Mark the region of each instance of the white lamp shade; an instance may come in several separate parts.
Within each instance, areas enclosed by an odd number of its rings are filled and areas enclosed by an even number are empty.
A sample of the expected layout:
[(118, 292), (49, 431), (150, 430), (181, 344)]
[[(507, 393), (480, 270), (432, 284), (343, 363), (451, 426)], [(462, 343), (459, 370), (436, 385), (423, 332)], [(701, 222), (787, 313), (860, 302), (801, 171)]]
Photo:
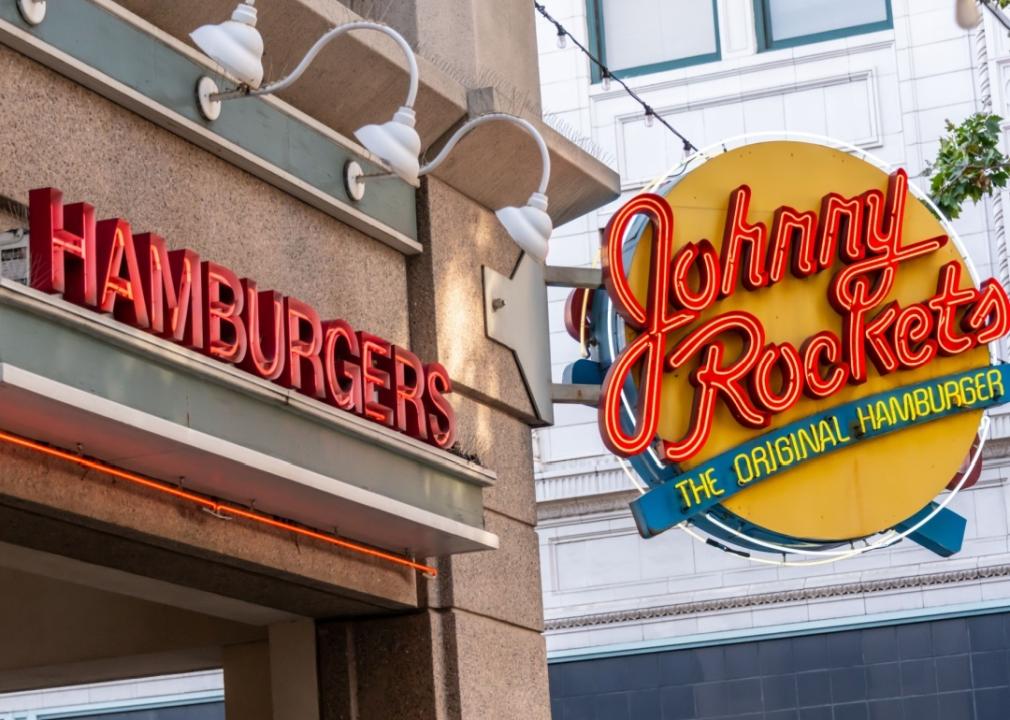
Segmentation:
[(419, 171), (419, 157), (421, 146), (421, 141), (414, 127), (414, 111), (407, 107), (401, 107), (394, 116), (392, 120), (382, 124), (370, 124), (356, 130), (354, 134), (358, 141), (369, 151), (383, 160), (400, 177), (413, 185), (417, 182)]
[(978, 25), (981, 19), (981, 14), (975, 0), (956, 0), (956, 7), (955, 12), (956, 20), (959, 26), (965, 29), (971, 29)]
[(547, 212), (547, 197), (538, 191), (531, 196), (526, 206), (520, 207), (508, 206), (497, 211), (496, 215), (509, 234), (522, 250), (542, 262), (546, 261), (550, 237), (553, 230), (553, 224)]
[(238, 7), (230, 20), (216, 25), (204, 25), (192, 32), (190, 37), (201, 50), (241, 82), (255, 89), (260, 86), (263, 76), (262, 58), (264, 46), (262, 37), (255, 26), (256, 12), (252, 6), (243, 4)]

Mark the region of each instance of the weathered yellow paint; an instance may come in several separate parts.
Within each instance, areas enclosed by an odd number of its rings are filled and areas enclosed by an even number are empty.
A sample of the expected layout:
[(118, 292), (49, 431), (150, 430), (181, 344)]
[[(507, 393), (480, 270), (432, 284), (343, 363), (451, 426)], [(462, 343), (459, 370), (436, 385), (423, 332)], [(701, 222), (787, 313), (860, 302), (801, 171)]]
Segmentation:
[[(968, 453), (983, 413), (964, 413), (862, 443), (797, 465), (783, 474), (744, 489), (725, 502), (725, 507), (756, 525), (792, 537), (824, 541), (854, 539), (887, 529), (921, 509), (947, 485)], [(875, 166), (840, 151), (806, 143), (767, 142), (725, 152), (685, 176), (666, 196), (675, 211), (675, 249), (705, 237), (720, 247), (730, 191), (745, 183), (754, 191), (749, 219), (770, 225), (775, 209), (785, 204), (801, 210), (819, 211), (822, 197), (833, 191), (849, 197), (876, 187), (886, 192), (888, 175)], [(701, 321), (733, 309), (745, 309), (763, 321), (770, 342), (800, 342), (825, 328), (840, 334), (841, 318), (829, 305), (826, 294), (832, 277), (842, 264), (835, 268), (802, 280), (790, 276), (774, 286), (750, 293), (742, 288), (704, 313)], [(871, 364), (869, 380), (861, 386), (848, 386), (827, 401), (802, 400), (794, 409), (773, 418), (772, 428), (780, 427), (829, 407), (910, 384), (988, 364), (987, 350), (979, 348), (963, 355), (939, 359), (920, 369), (879, 377)], [(901, 264), (892, 296), (904, 306), (935, 295), (938, 269), (949, 260), (962, 260), (952, 243), (934, 254)], [(665, 375), (659, 436), (674, 439), (681, 437), (687, 426), (693, 389), (686, 378), (693, 366)], [(740, 425), (720, 402), (712, 437), (703, 452), (694, 458), (686, 470), (759, 434)], [(944, 234), (942, 226), (921, 202), (909, 196), (906, 211), (904, 244)], [(651, 231), (646, 230), (629, 271), (637, 296), (645, 298)], [(670, 348), (682, 334), (669, 338)]]

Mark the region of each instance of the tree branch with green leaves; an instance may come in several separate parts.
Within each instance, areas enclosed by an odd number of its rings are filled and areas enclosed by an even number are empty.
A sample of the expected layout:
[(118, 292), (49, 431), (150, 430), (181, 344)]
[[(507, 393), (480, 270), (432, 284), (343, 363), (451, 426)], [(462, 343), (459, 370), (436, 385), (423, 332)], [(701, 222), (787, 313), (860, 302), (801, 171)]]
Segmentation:
[[(940, 141), (940, 147), (935, 161), (927, 165), (924, 174), (931, 178), (930, 194), (937, 206), (944, 215), (952, 219), (959, 217), (962, 207), (966, 200), (977, 202), (997, 189), (1005, 187), (1010, 179), (1010, 160), (999, 148), (1002, 119), (999, 115), (988, 113), (975, 113), (957, 125), (947, 120), (946, 127), (947, 133)], [(997, 0), (1002, 3), (1010, 4), (1010, 0)]]

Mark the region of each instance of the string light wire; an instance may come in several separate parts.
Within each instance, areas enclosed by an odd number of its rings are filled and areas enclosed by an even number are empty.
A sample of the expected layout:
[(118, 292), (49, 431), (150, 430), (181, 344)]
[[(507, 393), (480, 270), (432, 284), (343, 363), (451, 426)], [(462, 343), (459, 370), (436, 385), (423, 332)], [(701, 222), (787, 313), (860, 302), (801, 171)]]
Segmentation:
[(567, 38), (577, 48), (599, 69), (602, 80), (605, 86), (615, 83), (619, 84), (629, 96), (642, 107), (647, 125), (651, 126), (654, 121), (658, 122), (677, 137), (682, 143), (685, 153), (697, 151), (696, 146), (656, 111), (621, 78), (613, 72), (547, 11), (546, 7), (541, 3), (534, 1), (535, 10), (556, 28), (559, 48), (564, 48)]

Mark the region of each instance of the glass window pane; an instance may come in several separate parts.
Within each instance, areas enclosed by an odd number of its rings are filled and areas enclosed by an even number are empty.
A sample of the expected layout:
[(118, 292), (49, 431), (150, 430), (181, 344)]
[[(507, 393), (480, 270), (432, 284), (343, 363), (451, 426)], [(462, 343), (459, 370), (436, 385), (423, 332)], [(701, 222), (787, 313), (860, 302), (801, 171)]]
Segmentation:
[(81, 720), (225, 720), (224, 702), (141, 710), (126, 710), (101, 714), (81, 716), (73, 715)]
[(626, 69), (714, 53), (717, 49), (714, 5), (708, 0), (600, 0), (602, 8), (607, 66), (612, 70)]
[(887, 21), (887, 0), (767, 0), (772, 36), (777, 41), (868, 24)]

